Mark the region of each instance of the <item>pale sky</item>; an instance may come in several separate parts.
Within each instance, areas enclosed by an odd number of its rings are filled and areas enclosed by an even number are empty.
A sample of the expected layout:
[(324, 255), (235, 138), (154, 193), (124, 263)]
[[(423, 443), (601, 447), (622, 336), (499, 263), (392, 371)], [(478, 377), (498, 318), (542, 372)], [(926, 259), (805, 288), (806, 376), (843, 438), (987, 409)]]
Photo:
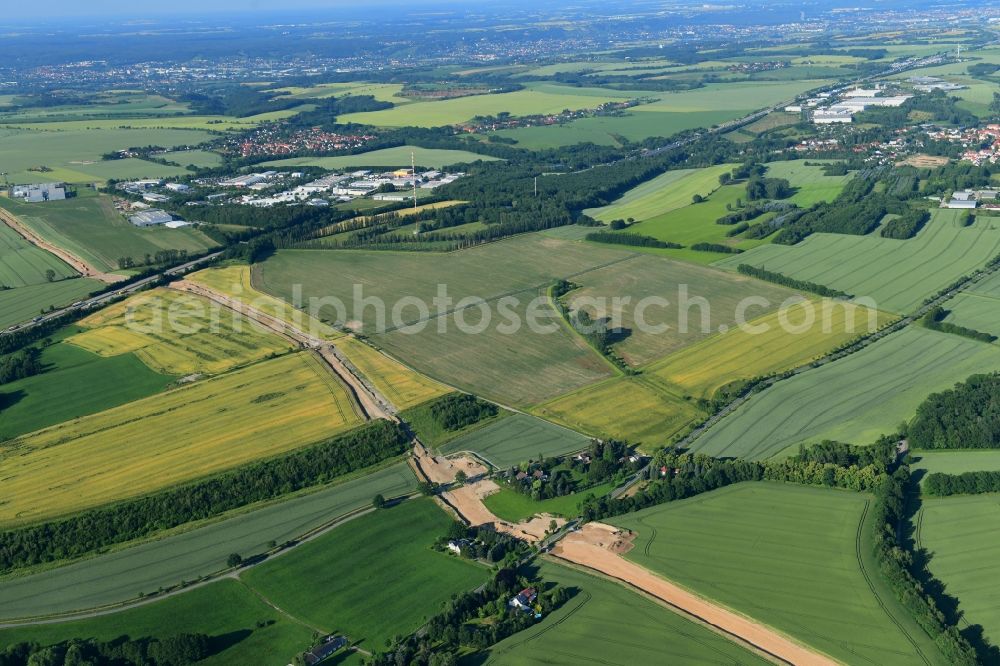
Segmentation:
[(141, 2), (130, 0), (95, 0), (82, 2), (78, 0), (48, 0), (40, 6), (29, 3), (6, 3), (1, 20), (6, 19), (45, 22), (58, 17), (100, 17), (119, 16), (123, 18), (172, 14), (221, 13), (229, 12), (234, 14), (287, 12), (302, 9), (318, 9), (333, 10), (339, 7), (406, 5), (410, 7), (424, 5), (476, 6), (482, 0), (421, 0), (417, 2), (402, 0), (282, 0), (278, 2), (271, 0), (148, 0)]

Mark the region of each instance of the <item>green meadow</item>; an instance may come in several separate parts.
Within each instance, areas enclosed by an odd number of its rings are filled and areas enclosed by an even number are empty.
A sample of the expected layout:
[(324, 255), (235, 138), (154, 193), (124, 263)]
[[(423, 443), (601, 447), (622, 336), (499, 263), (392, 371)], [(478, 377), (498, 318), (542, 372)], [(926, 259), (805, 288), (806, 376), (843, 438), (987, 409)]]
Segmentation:
[(45, 283), (0, 291), (0, 329), (25, 322), (39, 315), (41, 311), (54, 307), (64, 306), (83, 298), (105, 286), (102, 282), (90, 279), (78, 278), (62, 280), (51, 283)]
[(531, 460), (538, 460), (543, 457), (557, 456), (584, 449), (591, 443), (589, 438), (574, 431), (526, 414), (517, 413), (453, 440), (441, 448), (441, 453), (448, 454), (464, 451), (472, 451), (500, 469)]
[(129, 610), (88, 619), (5, 629), (0, 630), (0, 648), (26, 641), (49, 645), (77, 638), (90, 638), (109, 642), (125, 634), (134, 639), (145, 637), (165, 638), (182, 633), (204, 633), (211, 637), (212, 656), (198, 663), (206, 666), (227, 665), (237, 666), (250, 663), (290, 663), (295, 654), (312, 646), (313, 629), (295, 621), (273, 608), (237, 580), (223, 580), (158, 602)]
[(922, 654), (932, 664), (945, 664), (933, 643), (902, 606), (880, 576), (871, 548), (870, 500), (864, 495), (843, 491), (762, 482), (741, 484), (612, 519), (613, 524), (638, 532), (634, 547), (624, 557), (694, 592), (751, 617), (844, 663), (891, 664), (907, 665), (919, 662)]
[(980, 495), (923, 500), (921, 510), (917, 518), (918, 530), (917, 534), (918, 546), (928, 550), (930, 557), (929, 568), (932, 574), (944, 584), (947, 596), (958, 599), (958, 611), (962, 616), (961, 627), (981, 625), (986, 640), (995, 645), (1000, 638), (1000, 607), (996, 602), (1000, 589), (1000, 503), (996, 494)]
[(881, 435), (895, 433), (899, 424), (912, 418), (917, 408), (930, 393), (947, 389), (972, 374), (1000, 369), (1000, 348), (958, 336), (911, 326), (846, 357), (780, 382), (753, 397), (695, 441), (693, 447), (697, 452), (717, 456), (735, 456), (759, 459), (782, 455), (796, 450), (798, 446), (828, 439), (862, 445), (871, 443)]
[(0, 616), (5, 619), (70, 612), (124, 601), (225, 569), (228, 555), (235, 552), (246, 558), (269, 551), (269, 542), (283, 543), (295, 539), (351, 511), (369, 507), (376, 493), (392, 499), (413, 492), (416, 482), (413, 472), (401, 463), (328, 486), (236, 512), (228, 516), (199, 525), (189, 525), (140, 544), (108, 552), (61, 567), (0, 581), (0, 594), (5, 600)]
[(749, 264), (844, 291), (858, 297), (870, 297), (879, 309), (899, 313), (911, 312), (927, 297), (982, 266), (1000, 253), (1000, 230), (987, 218), (979, 217), (971, 226), (963, 227), (959, 221), (961, 211), (940, 209), (933, 211), (931, 220), (916, 237), (906, 240), (887, 239), (876, 235), (859, 236), (821, 233), (814, 234), (794, 246), (767, 244), (717, 262), (717, 266), (734, 269), (740, 264)]
[(52, 271), (53, 281), (66, 278), (76, 277), (77, 273), (68, 265), (54, 255), (31, 244), (15, 231), (4, 224), (0, 224), (0, 285), (8, 289), (40, 284), (48, 282), (48, 271)]
[[(28, 183), (62, 181), (73, 183), (87, 183), (113, 176), (102, 175), (101, 170), (108, 169), (111, 174), (117, 167), (112, 163), (101, 163), (101, 155), (134, 146), (158, 145), (166, 148), (199, 144), (212, 137), (209, 133), (192, 129), (91, 129), (85, 126), (70, 129), (55, 125), (46, 125), (42, 130), (0, 129), (0, 151), (4, 156), (4, 168), (11, 183)], [(170, 169), (176, 174), (177, 169), (139, 160), (127, 162), (134, 167), (132, 172)]]
[(631, 666), (637, 664), (669, 664), (673, 666), (703, 666), (707, 664), (756, 666), (770, 663), (723, 636), (615, 582), (546, 560), (538, 571), (545, 581), (569, 587), (575, 594), (568, 602), (535, 625), (502, 641), (491, 648), (485, 664), (489, 666), (533, 666), (537, 664), (577, 664), (596, 663), (614, 666)]
[(173, 382), (174, 378), (154, 372), (132, 353), (107, 358), (102, 357), (65, 342), (60, 342), (44, 348), (41, 358), (45, 368), (43, 373), (5, 384), (0, 388), (0, 405), (2, 412), (0, 423), (0, 441), (11, 439), (19, 435), (125, 404), (159, 392)]
[(16, 215), (29, 227), (47, 240), (69, 251), (100, 269), (111, 271), (118, 270), (118, 258), (130, 256), (139, 264), (146, 254), (154, 255), (157, 251), (171, 249), (188, 251), (192, 254), (214, 248), (217, 244), (192, 226), (176, 229), (160, 228), (138, 228), (114, 209), (112, 199), (107, 196), (82, 195), (62, 201), (53, 201), (40, 204), (29, 204), (0, 197), (0, 205)]
[(435, 539), (446, 534), (452, 519), (430, 499), (419, 499), (360, 517), (276, 559), (249, 570), (241, 576), (247, 585), (292, 615), (327, 632), (343, 633), (366, 650), (380, 649), (391, 636), (414, 632), (455, 593), (474, 589), (491, 575), (486, 567), (431, 549)]

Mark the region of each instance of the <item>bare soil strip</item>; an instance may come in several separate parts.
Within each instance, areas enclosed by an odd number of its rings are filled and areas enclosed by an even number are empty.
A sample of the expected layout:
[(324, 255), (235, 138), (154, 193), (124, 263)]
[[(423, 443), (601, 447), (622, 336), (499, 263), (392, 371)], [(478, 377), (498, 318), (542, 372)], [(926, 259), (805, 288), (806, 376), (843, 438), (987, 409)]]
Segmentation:
[(556, 545), (552, 552), (554, 556), (601, 573), (642, 591), (784, 662), (798, 666), (833, 666), (839, 662), (795, 642), (770, 628), (698, 596), (621, 557), (619, 553), (628, 551), (634, 535), (609, 525), (588, 522), (580, 531), (570, 533)]
[(372, 419), (382, 418), (393, 421), (397, 420), (386, 405), (390, 405), (386, 399), (376, 395), (354, 374), (348, 369), (330, 343), (311, 336), (286, 322), (235, 299), (206, 287), (186, 280), (181, 280), (170, 284), (171, 288), (199, 295), (238, 312), (268, 329), (305, 347), (315, 349), (323, 360), (340, 379), (350, 391), (366, 417)]
[(125, 280), (126, 276), (102, 272), (96, 268), (75, 255), (45, 240), (24, 224), (14, 215), (8, 211), (0, 209), (0, 220), (30, 243), (56, 256), (66, 263), (83, 276), (99, 280), (108, 284), (112, 284)]

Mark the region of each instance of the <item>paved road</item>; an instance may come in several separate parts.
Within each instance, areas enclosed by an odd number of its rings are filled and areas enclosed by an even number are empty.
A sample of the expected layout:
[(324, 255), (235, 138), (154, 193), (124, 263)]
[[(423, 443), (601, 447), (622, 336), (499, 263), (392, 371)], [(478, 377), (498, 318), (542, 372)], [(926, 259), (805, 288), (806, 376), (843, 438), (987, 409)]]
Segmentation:
[(24, 330), (59, 317), (73, 311), (85, 309), (94, 309), (104, 306), (117, 299), (141, 290), (158, 280), (163, 276), (174, 276), (183, 274), (222, 255), (222, 250), (199, 258), (151, 276), (123, 286), (115, 291), (110, 291), (91, 298), (86, 299), (72, 305), (58, 309), (40, 316), (28, 322), (13, 326), (4, 331), (0, 332), (0, 335), (17, 330)]

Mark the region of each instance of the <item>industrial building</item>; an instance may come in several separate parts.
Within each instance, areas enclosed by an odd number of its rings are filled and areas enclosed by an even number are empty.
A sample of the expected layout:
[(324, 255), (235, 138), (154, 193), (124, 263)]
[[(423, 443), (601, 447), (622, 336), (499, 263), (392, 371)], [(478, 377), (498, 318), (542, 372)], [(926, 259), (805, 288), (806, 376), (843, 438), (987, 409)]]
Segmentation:
[(849, 107), (834, 106), (826, 109), (818, 109), (813, 114), (813, 122), (817, 124), (851, 123), (856, 109)]
[(25, 202), (32, 203), (36, 203), (66, 199), (65, 187), (63, 183), (46, 183), (42, 184), (16, 185), (12, 187), (10, 193), (12, 198), (24, 199)]
[(150, 209), (132, 215), (129, 219), (132, 224), (138, 227), (148, 227), (164, 225), (174, 220), (173, 216), (169, 213), (160, 209)]

